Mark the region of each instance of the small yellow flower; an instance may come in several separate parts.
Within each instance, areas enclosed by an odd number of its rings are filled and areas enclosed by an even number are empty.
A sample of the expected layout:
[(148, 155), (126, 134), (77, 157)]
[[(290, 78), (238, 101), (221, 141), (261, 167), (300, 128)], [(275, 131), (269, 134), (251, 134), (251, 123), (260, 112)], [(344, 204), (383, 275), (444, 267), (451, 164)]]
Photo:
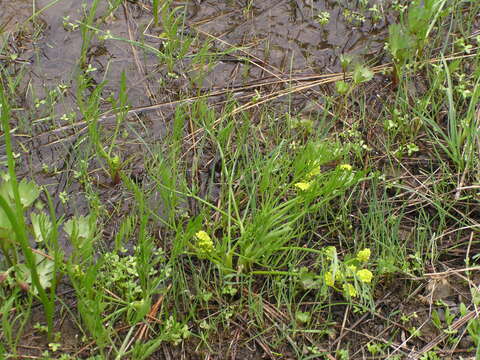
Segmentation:
[(320, 167), (321, 166), (317, 166), (311, 170), (307, 175), (307, 178), (310, 178), (320, 175), (321, 172)]
[(309, 189), (311, 187), (312, 183), (310, 182), (300, 182), (295, 184), (294, 185), (294, 186), (303, 191), (305, 191)]
[(371, 250), (368, 248), (366, 248), (358, 252), (357, 256), (357, 260), (361, 262), (367, 262), (370, 258), (371, 254)]
[(329, 271), (324, 274), (324, 279), (327, 286), (333, 287), (335, 283), (335, 280), (331, 272)]
[(357, 296), (357, 292), (355, 288), (352, 284), (346, 283), (344, 283), (343, 286), (343, 292), (349, 297), (355, 297)]
[(198, 250), (202, 253), (211, 253), (214, 249), (214, 245), (212, 240), (210, 236), (204, 231), (198, 231), (195, 235), (197, 239), (198, 240), (196, 245), (197, 245)]
[(204, 231), (198, 231), (195, 235), (197, 238), (198, 239), (202, 241), (207, 241), (205, 242), (211, 241), (211, 239), (209, 235)]
[(356, 270), (357, 272), (357, 267), (354, 265), (351, 265), (347, 266), (347, 267), (349, 275), (351, 275), (355, 274)]
[(334, 246), (329, 246), (325, 248), (324, 251), (326, 257), (331, 260), (336, 256), (336, 247)]
[(339, 270), (338, 269), (335, 273), (335, 278), (337, 281), (341, 281), (344, 277), (342, 272)]
[(349, 164), (341, 164), (340, 166), (339, 164), (339, 169), (346, 171), (352, 171), (353, 167)]
[(366, 283), (370, 283), (373, 277), (373, 276), (372, 272), (366, 269), (362, 269), (362, 270), (357, 271), (356, 275), (360, 281)]

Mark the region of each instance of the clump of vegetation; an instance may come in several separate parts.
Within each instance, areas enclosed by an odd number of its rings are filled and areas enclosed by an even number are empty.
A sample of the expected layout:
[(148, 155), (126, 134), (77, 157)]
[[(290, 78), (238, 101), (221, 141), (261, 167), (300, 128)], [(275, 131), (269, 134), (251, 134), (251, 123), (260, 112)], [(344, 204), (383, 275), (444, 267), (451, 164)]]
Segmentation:
[[(251, 0), (241, 9), (206, 2), (140, 1), (131, 2), (94, 0), (73, 5), (74, 12), (59, 14), (56, 0), (32, 13), (14, 34), (0, 20), (0, 358), (62, 359), (234, 358), (248, 350), (254, 357), (311, 359), (406, 358), (436, 359), (455, 354), (467, 357), (480, 355), (478, 307), (478, 211), (480, 171), (478, 126), (480, 89), (477, 20), (479, 2), (458, 0), (325, 2), (301, 2), (265, 12), (264, 4)], [(52, 36), (61, 33), (71, 42), (75, 57), (58, 77), (39, 73), (50, 49), (63, 46)], [(250, 38), (252, 29), (263, 29), (266, 17), (269, 23), (285, 18), (293, 29), (273, 34), (275, 26)], [(353, 36), (341, 46), (333, 29), (351, 31)], [(288, 40), (294, 53), (285, 53), (276, 36)], [(54, 13), (57, 23), (42, 22)], [(239, 11), (243, 24), (233, 26)]]

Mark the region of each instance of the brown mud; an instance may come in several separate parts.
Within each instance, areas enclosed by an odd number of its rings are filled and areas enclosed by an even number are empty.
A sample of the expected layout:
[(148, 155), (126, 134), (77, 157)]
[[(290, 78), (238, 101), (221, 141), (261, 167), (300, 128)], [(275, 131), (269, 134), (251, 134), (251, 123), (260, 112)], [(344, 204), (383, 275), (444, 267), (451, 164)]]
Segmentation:
[[(341, 72), (339, 57), (343, 54), (355, 55), (372, 65), (385, 63), (383, 48), (389, 23), (397, 20), (386, 8), (386, 16), (376, 20), (370, 11), (361, 12), (366, 21), (347, 20), (344, 15), (346, 9), (356, 14), (355, 1), (272, 0), (256, 1), (248, 9), (248, 1), (189, 0), (175, 3), (185, 23), (185, 34), (198, 37), (191, 51), (192, 56), (206, 40), (220, 56), (209, 59), (211, 66), (200, 82), (197, 75), (205, 70), (192, 62), (189, 56), (175, 63), (170, 72), (153, 51), (145, 51), (129, 44), (127, 40), (143, 42), (155, 49), (163, 49), (162, 29), (153, 25), (149, 2), (126, 1), (112, 14), (108, 14), (106, 2), (101, 2), (94, 26), (126, 41), (94, 39), (88, 48), (87, 61), (94, 70), (89, 74), (95, 84), (105, 83), (102, 94), (105, 99), (111, 94), (118, 94), (122, 72), (126, 75), (130, 111), (123, 126), (127, 134), (118, 145), (124, 159), (129, 159), (129, 172), (143, 172), (145, 144), (154, 144), (162, 141), (175, 108), (171, 103), (209, 91), (219, 91), (221, 95), (208, 99), (212, 106), (225, 98), (229, 90), (269, 79), (294, 79), (298, 77)], [(16, 141), (23, 144), (24, 149), (18, 175), (32, 177), (55, 195), (65, 191), (70, 199), (65, 205), (55, 197), (55, 204), (58, 215), (88, 214), (88, 203), (84, 197), (83, 185), (75, 180), (73, 166), (76, 154), (86, 146), (81, 137), (88, 130), (77, 107), (76, 86), (82, 39), (77, 23), (85, 17), (79, 0), (63, 0), (48, 8), (35, 18), (36, 27), (26, 26), (18, 28), (31, 14), (32, 2), (28, 0), (0, 1), (0, 26), (7, 35), (8, 53), (16, 53), (18, 57), (13, 59), (0, 56), (0, 61), (6, 63), (11, 74), (22, 74), (18, 100), (14, 107), (13, 116), (16, 121)], [(402, 342), (409, 338), (411, 328), (420, 327), (429, 316), (428, 301), (420, 307), (417, 296), (404, 303), (405, 289), (398, 289), (398, 297), (392, 296), (393, 284), (390, 289), (379, 290), (378, 298), (388, 299), (378, 306), (378, 316), (351, 315), (351, 332), (339, 326), (332, 330), (327, 346), (336, 347), (347, 331), (349, 342), (363, 344), (365, 335), (398, 339), (398, 348), (408, 351)], [(255, 339), (255, 331), (242, 324), (245, 334), (230, 334), (227, 329), (219, 336), (214, 356), (195, 351), (193, 347), (163, 348), (151, 359), (224, 359), (233, 336)], [(128, 211), (131, 198), (122, 188), (111, 184), (107, 174), (94, 161), (90, 167), (102, 200), (120, 215)], [(72, 323), (63, 316), (57, 320), (57, 330), (63, 333), (64, 348), (73, 354), (81, 350), (83, 344)], [(271, 103), (280, 112), (288, 104), (299, 110), (319, 100), (315, 89), (296, 94), (290, 100), (278, 99)], [(228, 354), (231, 359), (259, 359), (273, 357), (254, 339), (250, 344)], [(22, 345), (26, 356), (40, 356), (49, 344), (31, 327)], [(110, 114), (111, 105), (106, 101), (100, 105), (105, 113), (100, 119), (103, 132), (111, 132), (116, 122)], [(395, 311), (418, 315), (401, 324), (385, 324), (385, 316)], [(432, 329), (416, 340), (419, 347), (438, 336), (438, 330)], [(466, 289), (456, 290), (438, 299), (459, 304), (458, 296)], [(331, 14), (329, 24), (321, 25), (316, 19), (322, 10)], [(334, 320), (340, 325), (345, 315), (345, 308), (339, 304)], [(52, 96), (56, 97), (52, 108), (46, 108), (40, 101)], [(296, 358), (287, 347), (280, 359)], [(39, 10), (52, 1), (40, 0), (35, 4)], [(459, 355), (472, 344), (466, 343), (458, 348)], [(445, 354), (445, 358), (457, 359), (456, 354)], [(247, 89), (247, 99), (254, 95), (253, 90)], [(367, 356), (359, 350), (355, 358)], [(419, 294), (429, 295), (424, 286)], [(78, 355), (86, 358), (88, 349)], [(0, 143), (0, 159), (4, 149)], [(63, 119), (64, 114), (71, 116), (68, 120)], [(262, 91), (274, 90), (261, 87)], [(322, 110), (314, 107), (313, 112)]]
[[(141, 143), (152, 144), (160, 142), (175, 108), (170, 103), (214, 89), (222, 95), (210, 98), (209, 103), (215, 104), (225, 98), (226, 90), (262, 81), (267, 78), (285, 79), (340, 71), (339, 56), (346, 53), (359, 56), (373, 64), (381, 63), (388, 22), (384, 19), (373, 21), (370, 12), (365, 12), (366, 21), (346, 20), (343, 14), (346, 9), (356, 11), (335, 1), (281, 0), (256, 2), (249, 8), (241, 1), (211, 1), (178, 2), (171, 4), (178, 7), (178, 16), (183, 16), (186, 35), (198, 36), (199, 41), (193, 44), (191, 54), (196, 52), (195, 46), (209, 40), (212, 49), (220, 53), (232, 48), (239, 49), (209, 60), (212, 66), (198, 85), (198, 65), (192, 63), (189, 56), (175, 63), (172, 76), (154, 51), (143, 51), (127, 41), (141, 41), (155, 49), (163, 49), (162, 27), (155, 27), (152, 22), (151, 8), (148, 2), (126, 2), (111, 14), (106, 3), (101, 2), (93, 25), (104, 32), (108, 31), (124, 41), (93, 39), (87, 53), (87, 63), (95, 70), (89, 73), (94, 84), (104, 83), (103, 95), (106, 100), (109, 95), (118, 93), (122, 72), (126, 74), (129, 103), (133, 110), (122, 127), (130, 134), (117, 146), (123, 158), (128, 159), (133, 172), (141, 173), (144, 150)], [(22, 80), (18, 90), (18, 110), (12, 114), (18, 119), (18, 132), (30, 134), (23, 142), (28, 151), (20, 175), (29, 174), (53, 193), (67, 192), (69, 202), (63, 205), (56, 200), (56, 209), (62, 214), (87, 213), (87, 205), (81, 197), (81, 186), (72, 179), (74, 157), (82, 147), (82, 134), (86, 133), (87, 127), (78, 111), (76, 85), (82, 40), (78, 25), (84, 18), (84, 10), (77, 0), (63, 0), (49, 7), (50, 0), (36, 1), (37, 10), (45, 8), (34, 20), (38, 30), (27, 29), (10, 35), (8, 45), (20, 58), (9, 66), (12, 73), (22, 72)], [(23, 22), (31, 12), (31, 3), (27, 1), (5, 2), (6, 10), (0, 18), (0, 24), (10, 27)], [(124, 194), (109, 186), (109, 177), (94, 166), (92, 170), (98, 178), (103, 199), (118, 203)], [(318, 95), (305, 92), (288, 99), (288, 105), (301, 108), (313, 102), (315, 111), (321, 111), (316, 105)], [(114, 116), (101, 118), (102, 131), (108, 132), (115, 126)], [(328, 25), (321, 25), (315, 18), (321, 11), (328, 11), (331, 15)], [(271, 102), (280, 109), (287, 105), (284, 98)], [(53, 98), (53, 108), (47, 107), (41, 101)], [(111, 110), (111, 105), (105, 101), (101, 106), (104, 111)], [(251, 98), (254, 89), (248, 89), (246, 97)], [(154, 110), (142, 111), (152, 106)]]

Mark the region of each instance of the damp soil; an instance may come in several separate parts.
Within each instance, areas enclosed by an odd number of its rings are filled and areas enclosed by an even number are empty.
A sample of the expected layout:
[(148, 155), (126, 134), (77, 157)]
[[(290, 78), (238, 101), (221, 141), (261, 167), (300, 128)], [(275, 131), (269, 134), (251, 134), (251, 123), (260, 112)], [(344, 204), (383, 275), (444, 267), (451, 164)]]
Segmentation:
[[(93, 40), (87, 51), (87, 62), (94, 70), (89, 73), (94, 84), (103, 84), (101, 109), (100, 124), (104, 133), (108, 134), (115, 127), (115, 117), (110, 111), (109, 95), (119, 94), (122, 72), (126, 75), (128, 100), (131, 109), (122, 127), (124, 136), (118, 145), (119, 151), (129, 164), (129, 171), (137, 178), (142, 175), (145, 145), (160, 144), (176, 107), (183, 99), (213, 91), (220, 95), (208, 97), (211, 106), (222, 102), (232, 90), (240, 102), (250, 100), (257, 90), (265, 93), (286, 85), (282, 82), (269, 87), (249, 88), (236, 94), (234, 90), (249, 84), (263, 83), (265, 79), (282, 80), (341, 71), (339, 56), (346, 53), (360, 56), (370, 64), (381, 64), (388, 22), (384, 20), (375, 22), (365, 13), (366, 21), (346, 20), (343, 14), (345, 10), (353, 11), (335, 1), (281, 0), (256, 2), (246, 11), (248, 4), (241, 1), (195, 1), (173, 2), (185, 24), (184, 35), (199, 38), (192, 46), (192, 55), (208, 40), (211, 44), (211, 52), (226, 53), (209, 59), (210, 67), (199, 83), (199, 67), (188, 57), (176, 62), (173, 69), (167, 69), (155, 51), (147, 51), (131, 45), (127, 41), (140, 41), (154, 49), (165, 49), (162, 28), (153, 26), (150, 3), (137, 1), (127, 2), (110, 14), (106, 2), (101, 2), (93, 26), (122, 40)], [(76, 90), (79, 58), (82, 46), (82, 35), (77, 26), (84, 18), (84, 9), (77, 0), (62, 0), (49, 7), (50, 0), (38, 0), (36, 4), (37, 9), (46, 9), (34, 18), (35, 29), (24, 26), (10, 35), (7, 44), (9, 51), (19, 55), (15, 60), (3, 59), (12, 74), (22, 74), (13, 116), (17, 121), (17, 132), (26, 152), (19, 172), (20, 176), (28, 175), (54, 193), (66, 193), (70, 200), (65, 204), (54, 198), (57, 213), (61, 215), (86, 214), (89, 208), (82, 196), (82, 186), (73, 177), (75, 159), (84, 147), (82, 135), (87, 132), (87, 127), (78, 109)], [(113, 186), (108, 176), (93, 160), (90, 168), (97, 181), (102, 200), (123, 211), (128, 210), (129, 198), (125, 198), (120, 187)], [(315, 87), (289, 98), (281, 97), (272, 101), (272, 108), (280, 111), (288, 106), (300, 109), (307, 107), (309, 113), (321, 111), (321, 101)], [(1, 1), (0, 5), (7, 10), (0, 14), (0, 25), (9, 28), (21, 25), (31, 14), (31, 1)], [(327, 25), (320, 25), (315, 16), (323, 11), (329, 11), (331, 18)], [(50, 103), (55, 98), (51, 108), (41, 102)]]
[[(207, 99), (214, 107), (231, 92), (246, 101), (255, 95), (254, 89), (267, 92), (285, 84), (235, 91), (249, 85), (263, 82), (267, 79), (292, 79), (342, 71), (338, 58), (343, 54), (355, 54), (371, 65), (386, 63), (383, 49), (389, 23), (397, 20), (393, 15), (377, 20), (371, 12), (362, 13), (366, 21), (345, 20), (345, 10), (356, 12), (353, 1), (344, 2), (321, 0), (273, 0), (255, 1), (247, 11), (248, 1), (186, 0), (174, 3), (185, 22), (184, 36), (198, 37), (194, 43), (192, 54), (199, 50), (202, 43), (209, 41), (213, 50), (221, 55), (209, 59), (210, 67), (201, 80), (197, 77), (203, 70), (188, 57), (175, 63), (172, 69), (167, 69), (155, 51), (145, 51), (130, 45), (128, 41), (140, 41), (155, 49), (163, 49), (162, 28), (153, 26), (150, 2), (126, 1), (112, 14), (108, 14), (106, 1), (100, 4), (94, 26), (124, 41), (94, 39), (88, 48), (87, 61), (94, 70), (89, 74), (95, 84), (104, 84), (102, 95), (104, 99), (119, 92), (122, 74), (126, 75), (128, 99), (131, 108), (123, 126), (125, 134), (118, 145), (125, 159), (129, 159), (127, 171), (134, 177), (141, 178), (146, 147), (161, 143), (177, 105), (187, 98), (215, 90), (220, 94)], [(65, 192), (70, 199), (65, 205), (55, 196), (55, 207), (59, 216), (84, 215), (88, 213), (88, 203), (84, 196), (83, 185), (74, 178), (75, 157), (84, 147), (82, 136), (88, 130), (77, 107), (76, 83), (82, 39), (77, 23), (85, 17), (79, 0), (62, 0), (41, 12), (34, 20), (35, 26), (21, 24), (32, 15), (32, 2), (28, 0), (0, 1), (0, 26), (8, 36), (6, 42), (9, 52), (17, 54), (16, 59), (0, 57), (11, 74), (22, 74), (14, 113), (16, 141), (24, 150), (18, 176), (29, 176), (55, 194)], [(400, 349), (410, 335), (409, 329), (420, 327), (429, 315), (428, 301), (422, 305), (417, 296), (403, 302), (410, 280), (406, 279), (387, 289), (381, 290), (377, 298), (386, 300), (379, 307), (379, 316), (351, 315), (352, 331), (348, 331), (348, 341), (354, 347), (358, 343), (357, 359), (367, 355), (361, 352), (365, 334), (396, 339)], [(189, 343), (181, 347), (163, 346), (151, 359), (239, 359), (272, 358), (259, 341), (253, 340), (246, 345), (232, 348), (229, 343), (246, 344), (247, 340), (256, 338), (256, 332), (245, 323), (238, 326), (244, 333), (230, 333), (228, 327), (219, 335), (211, 356)], [(132, 198), (92, 161), (90, 167), (101, 201), (119, 217), (128, 212), (132, 203)], [(63, 349), (82, 358), (90, 354), (76, 326), (66, 314), (59, 314), (55, 330), (62, 332)], [(43, 334), (29, 325), (20, 346), (25, 356), (40, 356), (49, 346)], [(310, 113), (320, 111), (317, 87), (288, 98), (288, 105)], [(106, 101), (101, 106), (100, 124), (106, 133), (114, 129), (115, 118), (110, 111), (112, 105)], [(336, 347), (345, 336), (345, 329), (340, 327), (332, 330), (327, 344), (305, 343), (305, 347)], [(386, 325), (385, 316), (395, 311), (420, 315), (401, 324)], [(421, 338), (408, 342), (409, 349), (416, 340), (419, 347), (439, 335), (435, 328)], [(340, 305), (333, 313), (337, 324), (342, 324), (347, 309)], [(286, 98), (272, 100), (272, 109), (281, 112), (287, 104)], [(459, 304), (459, 289), (439, 298)], [(331, 14), (327, 25), (321, 25), (316, 18), (323, 10)], [(52, 108), (46, 108), (40, 101), (53, 96), (57, 98)], [(287, 344), (280, 358), (295, 359)], [(40, 0), (35, 2), (38, 10), (46, 6), (52, 1)], [(425, 296), (431, 293), (425, 284), (419, 292)], [(41, 322), (40, 309), (36, 309), (32, 317)], [(75, 299), (65, 299), (66, 303), (75, 308)], [(446, 354), (444, 358), (456, 359), (459, 354)], [(113, 230), (117, 224), (113, 220), (106, 226)], [(459, 353), (472, 344), (460, 344)], [(4, 147), (0, 143), (0, 158), (4, 158)]]

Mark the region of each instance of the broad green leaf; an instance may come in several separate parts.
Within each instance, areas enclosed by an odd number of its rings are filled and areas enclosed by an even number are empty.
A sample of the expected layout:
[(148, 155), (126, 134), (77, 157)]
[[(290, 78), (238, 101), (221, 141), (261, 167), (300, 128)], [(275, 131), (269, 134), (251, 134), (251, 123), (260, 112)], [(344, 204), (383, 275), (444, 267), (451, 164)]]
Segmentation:
[(404, 29), (400, 24), (393, 24), (389, 26), (389, 31), (388, 48), (393, 58), (398, 62), (404, 62), (408, 57), (412, 55), (414, 43), (411, 37)]
[(64, 230), (72, 239), (85, 240), (93, 237), (95, 229), (91, 222), (89, 217), (79, 216), (80, 217), (75, 217), (67, 221), (64, 225)]
[(8, 238), (12, 235), (12, 226), (5, 212), (4, 212), (3, 208), (0, 207), (0, 239), (3, 238), (5, 239)]
[[(24, 178), (18, 185), (18, 189), (22, 206), (26, 208), (33, 204), (33, 203), (38, 197), (40, 193), (40, 188), (32, 181), (28, 181)], [(0, 187), (0, 196), (3, 196), (5, 200), (11, 204), (14, 204), (14, 194), (13, 190), (12, 183), (8, 177), (3, 176), (3, 181)]]
[(37, 242), (44, 242), (49, 235), (52, 229), (52, 224), (49, 218), (45, 213), (42, 212), (38, 214), (36, 213), (31, 213), (31, 220), (33, 228), (34, 235)]
[(26, 208), (33, 204), (34, 202), (38, 197), (40, 193), (40, 188), (32, 181), (28, 182), (24, 179), (20, 182), (19, 186), (19, 190), (20, 198), (22, 205)]
[[(35, 253), (36, 268), (42, 288), (46, 289), (50, 287), (54, 274), (54, 262), (46, 257), (39, 254)], [(30, 289), (32, 289), (32, 283), (31, 272), (27, 265), (22, 263), (17, 265), (15, 269), (15, 273), (17, 277), (17, 279), (26, 283), (30, 286)], [(36, 288), (33, 293), (38, 294), (38, 290)]]

